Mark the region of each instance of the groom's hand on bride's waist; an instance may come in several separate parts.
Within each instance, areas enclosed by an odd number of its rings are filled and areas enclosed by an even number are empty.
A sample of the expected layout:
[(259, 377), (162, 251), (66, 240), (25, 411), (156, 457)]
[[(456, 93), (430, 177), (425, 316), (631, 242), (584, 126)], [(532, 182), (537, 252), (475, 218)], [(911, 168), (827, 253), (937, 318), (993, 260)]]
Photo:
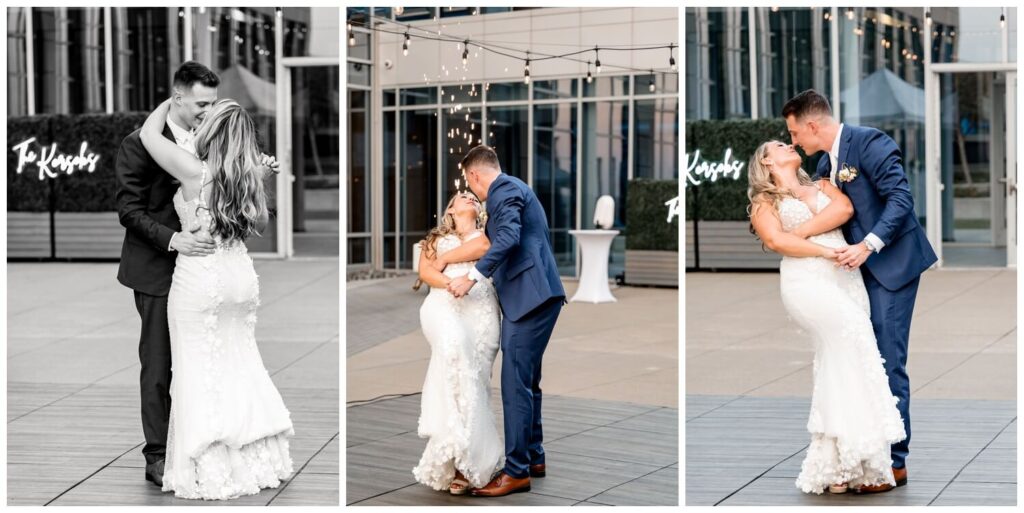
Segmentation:
[(867, 259), (872, 253), (871, 249), (863, 242), (854, 244), (838, 250), (837, 251), (838, 258), (835, 266), (850, 270), (859, 268)]
[(174, 234), (171, 239), (169, 249), (183, 255), (190, 256), (205, 256), (213, 253), (215, 248), (215, 243), (212, 237), (208, 232), (200, 231), (194, 233), (183, 231)]

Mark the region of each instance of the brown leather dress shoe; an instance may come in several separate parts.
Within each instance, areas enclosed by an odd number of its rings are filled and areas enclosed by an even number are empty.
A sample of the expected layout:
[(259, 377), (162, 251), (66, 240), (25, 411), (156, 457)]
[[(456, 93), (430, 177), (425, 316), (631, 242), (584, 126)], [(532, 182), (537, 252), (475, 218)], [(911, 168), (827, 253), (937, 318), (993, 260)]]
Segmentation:
[(896, 485), (894, 486), (887, 483), (869, 486), (862, 486), (855, 489), (856, 493), (861, 494), (880, 493), (889, 491), (897, 487), (907, 485), (907, 471), (906, 467), (900, 468), (893, 467), (893, 472)]
[(538, 464), (530, 465), (529, 469), (530, 477), (542, 478), (546, 476), (546, 467), (544, 463)]
[(482, 488), (475, 488), (470, 490), (470, 495), (481, 497), (499, 497), (514, 493), (530, 491), (530, 477), (519, 478), (515, 478), (502, 471), (490, 482)]

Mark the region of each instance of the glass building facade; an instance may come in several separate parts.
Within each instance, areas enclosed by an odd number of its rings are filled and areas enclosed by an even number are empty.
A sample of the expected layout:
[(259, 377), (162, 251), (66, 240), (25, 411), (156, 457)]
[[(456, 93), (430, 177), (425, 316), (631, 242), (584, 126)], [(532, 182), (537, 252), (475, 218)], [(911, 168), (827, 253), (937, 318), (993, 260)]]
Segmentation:
[[(348, 265), (387, 269), (412, 269), (413, 247), (434, 225), (455, 188), (461, 154), (478, 143), (496, 148), (503, 171), (530, 184), (547, 214), (556, 260), (563, 276), (576, 276), (579, 262), (575, 241), (568, 230), (593, 228), (596, 200), (605, 194), (615, 199), (615, 228), (622, 232), (613, 243), (609, 271), (610, 278), (623, 272), (628, 222), (626, 215), (626, 185), (632, 178), (677, 179), (679, 174), (679, 85), (676, 73), (625, 72), (607, 68), (588, 83), (586, 73), (541, 75), (530, 81), (511, 80), (506, 72), (490, 80), (424, 82), (410, 75), (410, 85), (386, 86), (368, 82), (374, 74), (363, 71), (383, 64), (362, 42), (375, 34), (359, 26), (368, 9), (349, 9), (356, 44), (349, 47), (349, 146)], [(374, 13), (391, 19), (473, 16), (473, 8), (444, 8), (422, 12), (408, 7), (399, 17), (391, 8)], [(377, 128), (367, 107), (374, 91), (380, 91), (381, 109)], [(374, 246), (373, 212), (380, 211), (379, 245)], [(374, 151), (380, 152), (380, 165), (367, 167)], [(379, 174), (380, 190), (373, 190), (373, 174)], [(675, 32), (662, 35), (666, 42), (679, 38)], [(372, 137), (381, 137), (378, 144), (367, 143)], [(475, 15), (487, 16), (488, 7)], [(669, 59), (665, 49), (663, 68)]]
[[(929, 8), (914, 7), (800, 8), (695, 7), (686, 9), (686, 120), (779, 118), (785, 100), (811, 87), (828, 96), (839, 119), (844, 123), (876, 127), (891, 136), (903, 151), (904, 165), (915, 199), (916, 212), (934, 245), (947, 247), (945, 264), (1012, 266), (1013, 255), (1007, 257), (1007, 226), (1013, 226), (1015, 213), (1006, 211), (1007, 198), (1016, 203), (1006, 185), (1010, 163), (1006, 159), (1007, 122), (1000, 109), (1007, 104), (1007, 94), (1016, 95), (1016, 9), (995, 7)], [(933, 167), (939, 180), (932, 183), (927, 174), (929, 152), (941, 156)], [(932, 78), (937, 86), (934, 101), (929, 102)], [(941, 135), (929, 141), (930, 125)]]

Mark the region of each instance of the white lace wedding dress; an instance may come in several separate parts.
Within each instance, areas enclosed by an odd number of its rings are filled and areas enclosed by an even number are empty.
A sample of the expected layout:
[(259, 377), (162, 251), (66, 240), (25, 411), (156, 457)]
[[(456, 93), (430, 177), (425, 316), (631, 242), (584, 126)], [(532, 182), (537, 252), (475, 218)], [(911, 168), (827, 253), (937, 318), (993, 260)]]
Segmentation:
[[(294, 471), (287, 441), (293, 430), (289, 412), (263, 364), (254, 335), (259, 299), (258, 277), (243, 241), (225, 242), (216, 237), (217, 247), (214, 254), (202, 258), (178, 254), (168, 299), (168, 317), (172, 353), (171, 409), (162, 491), (173, 491), (177, 497), (193, 499), (227, 499), (259, 493), (260, 489), (276, 487)], [(184, 228), (192, 230), (201, 227), (209, 231), (212, 219), (206, 204), (210, 186), (205, 186), (197, 198), (185, 202), (180, 187), (174, 197), (174, 206)], [(207, 174), (204, 162), (203, 182)]]
[[(504, 466), (504, 447), (497, 430), (495, 417), (490, 407), (490, 381), (493, 363), (499, 346), (500, 316), (496, 293), (489, 279), (476, 284), (465, 297), (455, 298), (444, 288), (431, 288), (420, 310), (422, 330), (431, 348), (431, 356), (422, 392), (418, 435), (429, 439), (418, 465), (412, 470), (416, 480), (437, 490), (446, 490), (454, 479), (456, 468), (463, 473), (472, 488), (487, 485), (493, 474)], [(438, 256), (463, 244), (456, 235), (450, 233), (437, 241)], [(443, 274), (453, 278), (467, 274), (475, 262), (448, 264)], [(465, 237), (467, 241), (479, 236), (479, 231)]]
[[(885, 483), (895, 484), (891, 468), (890, 445), (905, 438), (903, 424), (887, 379), (870, 320), (870, 305), (860, 270), (846, 271), (834, 266), (834, 262), (820, 257), (806, 258), (784, 257), (780, 267), (782, 300), (790, 316), (813, 338), (815, 350), (813, 366), (813, 392), (807, 429), (811, 434), (811, 441), (795, 485), (806, 493), (820, 493), (831, 484), (848, 483), (852, 487)], [(795, 198), (785, 198), (778, 206), (784, 231), (790, 231), (813, 217), (814, 213), (805, 202)], [(812, 242), (835, 248), (847, 245), (840, 228), (808, 239)], [(826, 207), (831, 200), (819, 190), (816, 196), (817, 213)]]

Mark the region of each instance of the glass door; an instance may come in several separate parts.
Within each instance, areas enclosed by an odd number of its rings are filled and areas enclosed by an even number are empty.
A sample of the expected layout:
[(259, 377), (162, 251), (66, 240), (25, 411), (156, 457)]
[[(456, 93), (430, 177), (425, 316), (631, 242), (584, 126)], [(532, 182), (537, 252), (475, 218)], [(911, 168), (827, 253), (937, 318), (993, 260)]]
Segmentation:
[(1010, 232), (1015, 220), (1015, 171), (1009, 168), (1016, 155), (1010, 155), (1015, 128), (1015, 110), (1008, 110), (1015, 99), (1009, 73), (980, 70), (980, 72), (945, 73), (939, 75), (938, 165), (941, 184), (940, 191), (941, 238), (943, 265), (949, 267), (1003, 267), (1014, 264)]
[(286, 102), (287, 127), (285, 131), (288, 162), (282, 164), (282, 169), (287, 171), (288, 186), (277, 189), (289, 197), (287, 202), (277, 201), (288, 212), (279, 214), (288, 221), (283, 228), (287, 231), (287, 256), (312, 257), (338, 257), (340, 238), (339, 212), (340, 204), (339, 179), (340, 69), (339, 65), (288, 66)]

